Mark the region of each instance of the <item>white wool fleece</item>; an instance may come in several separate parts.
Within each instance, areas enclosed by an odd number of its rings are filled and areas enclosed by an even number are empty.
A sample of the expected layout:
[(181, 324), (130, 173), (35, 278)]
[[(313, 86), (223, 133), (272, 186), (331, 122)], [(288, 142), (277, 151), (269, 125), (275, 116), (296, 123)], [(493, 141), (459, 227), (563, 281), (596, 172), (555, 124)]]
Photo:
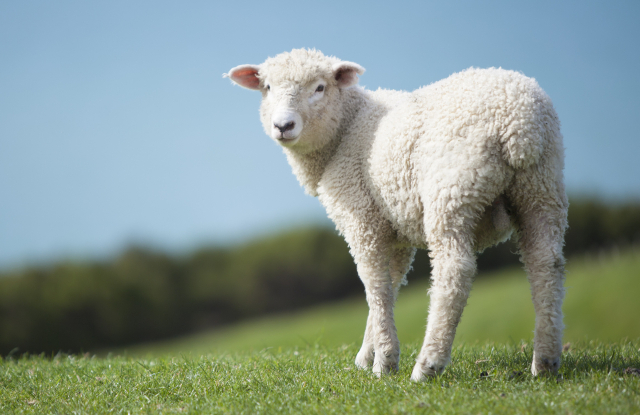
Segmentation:
[(380, 374), (398, 369), (399, 347), (393, 316), (394, 301), (412, 262), (416, 248), (429, 248), (433, 265), (430, 308), (426, 336), (411, 378), (418, 381), (441, 372), (449, 361), (452, 342), (476, 272), (475, 253), (515, 235), (529, 277), (536, 314), (534, 356), (531, 372), (558, 371), (561, 350), (564, 261), (562, 250), (568, 205), (563, 182), (563, 148), (559, 121), (551, 101), (534, 80), (519, 73), (501, 69), (469, 69), (412, 92), (385, 90), (369, 91), (354, 85), (364, 70), (360, 65), (325, 56), (317, 50), (300, 49), (271, 58), (260, 65), (243, 65), (232, 69), (228, 76), (236, 83), (262, 92), (261, 119), (266, 133), (282, 146), (293, 171), (308, 194), (317, 196), (349, 245), (365, 288), (370, 310), (362, 347), (355, 360), (360, 368), (373, 364), (373, 372)]

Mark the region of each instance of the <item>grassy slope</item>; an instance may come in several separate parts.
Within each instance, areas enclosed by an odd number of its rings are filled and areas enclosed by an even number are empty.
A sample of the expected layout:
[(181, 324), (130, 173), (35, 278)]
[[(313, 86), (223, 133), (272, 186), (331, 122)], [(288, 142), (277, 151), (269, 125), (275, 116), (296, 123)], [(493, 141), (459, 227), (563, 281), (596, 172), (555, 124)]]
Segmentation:
[[(564, 340), (573, 342), (591, 339), (606, 341), (640, 338), (640, 249), (623, 253), (576, 259), (569, 262), (566, 285), (567, 293), (564, 307), (566, 328)], [(318, 343), (329, 346), (357, 344), (361, 341), (367, 310), (364, 294), (360, 297), (291, 314), (253, 320), (216, 331), (202, 333), (175, 340), (129, 348), (127, 354), (138, 355), (192, 352), (196, 354), (217, 351), (259, 350), (268, 347), (302, 346)], [(490, 342), (519, 344), (521, 340), (529, 342), (532, 337), (534, 314), (524, 270), (511, 269), (490, 277), (481, 277), (476, 281), (457, 333), (455, 345)], [(426, 282), (403, 287), (395, 312), (400, 342), (419, 343), (424, 333), (428, 305)]]

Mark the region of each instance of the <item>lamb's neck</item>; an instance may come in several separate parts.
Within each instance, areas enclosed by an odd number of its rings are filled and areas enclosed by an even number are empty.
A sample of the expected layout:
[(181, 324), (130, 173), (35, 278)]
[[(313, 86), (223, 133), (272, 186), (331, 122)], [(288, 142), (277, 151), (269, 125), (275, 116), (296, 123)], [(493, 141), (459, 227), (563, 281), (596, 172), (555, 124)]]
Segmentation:
[(362, 88), (351, 88), (342, 91), (343, 95), (341, 101), (343, 105), (339, 110), (342, 116), (340, 124), (331, 137), (326, 145), (319, 149), (308, 153), (302, 153), (295, 151), (295, 149), (284, 148), (284, 151), (295, 175), (307, 194), (315, 197), (318, 196), (318, 186), (327, 165), (335, 154), (345, 134), (361, 108), (366, 105), (367, 97), (367, 92)]
[(318, 196), (318, 185), (326, 166), (334, 155), (339, 144), (339, 140), (334, 140), (322, 149), (307, 153), (302, 154), (290, 149), (283, 149), (294, 174), (305, 190), (306, 193), (314, 197)]

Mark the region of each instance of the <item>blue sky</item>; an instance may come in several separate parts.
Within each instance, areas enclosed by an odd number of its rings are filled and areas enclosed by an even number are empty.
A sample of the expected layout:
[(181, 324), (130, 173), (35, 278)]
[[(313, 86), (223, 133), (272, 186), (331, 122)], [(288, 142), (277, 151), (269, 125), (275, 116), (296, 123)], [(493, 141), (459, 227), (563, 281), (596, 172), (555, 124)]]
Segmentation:
[(236, 87), (220, 76), (236, 64), (260, 63), (270, 56), (299, 47), (315, 48), (366, 67), (360, 83), (369, 88), (414, 89), (471, 66), (512, 68), (537, 79), (553, 100), (562, 122), (567, 158), (565, 174), (569, 193), (590, 193), (613, 199), (640, 198), (640, 75), (640, 2), (561, 2), (557, 1), (509, 2), (347, 2), (330, 0), (321, 2), (287, 2), (37, 1), (0, 3), (0, 268), (66, 257), (103, 257), (135, 242), (184, 251), (201, 244), (234, 242), (284, 227), (326, 220), (318, 201), (303, 194), (279, 148), (263, 132), (258, 118), (259, 94)]

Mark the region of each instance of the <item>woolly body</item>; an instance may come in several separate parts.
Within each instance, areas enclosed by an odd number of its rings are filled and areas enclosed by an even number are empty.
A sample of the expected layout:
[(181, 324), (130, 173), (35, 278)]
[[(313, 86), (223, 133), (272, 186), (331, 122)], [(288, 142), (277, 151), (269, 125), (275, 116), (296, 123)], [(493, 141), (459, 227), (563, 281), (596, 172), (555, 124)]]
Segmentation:
[(563, 148), (558, 119), (549, 98), (534, 80), (516, 72), (499, 69), (469, 69), (412, 92), (385, 90), (369, 91), (355, 85), (358, 75), (365, 71), (359, 65), (325, 56), (314, 50), (296, 50), (269, 59), (261, 65), (244, 65), (232, 69), (229, 76), (240, 85), (262, 91), (261, 117), (266, 133), (281, 145), (298, 179), (309, 195), (317, 196), (348, 243), (366, 290), (370, 311), (362, 347), (355, 361), (359, 367), (372, 366), (378, 375), (398, 368), (399, 348), (393, 317), (393, 305), (413, 259), (416, 247), (429, 248), (433, 266), (430, 309), (425, 340), (412, 375), (414, 381), (441, 372), (449, 360), (455, 330), (467, 300), (476, 269), (475, 253), (515, 235), (530, 279), (536, 315), (533, 373), (558, 370), (562, 341), (563, 256), (562, 249), (568, 205), (563, 184)]

